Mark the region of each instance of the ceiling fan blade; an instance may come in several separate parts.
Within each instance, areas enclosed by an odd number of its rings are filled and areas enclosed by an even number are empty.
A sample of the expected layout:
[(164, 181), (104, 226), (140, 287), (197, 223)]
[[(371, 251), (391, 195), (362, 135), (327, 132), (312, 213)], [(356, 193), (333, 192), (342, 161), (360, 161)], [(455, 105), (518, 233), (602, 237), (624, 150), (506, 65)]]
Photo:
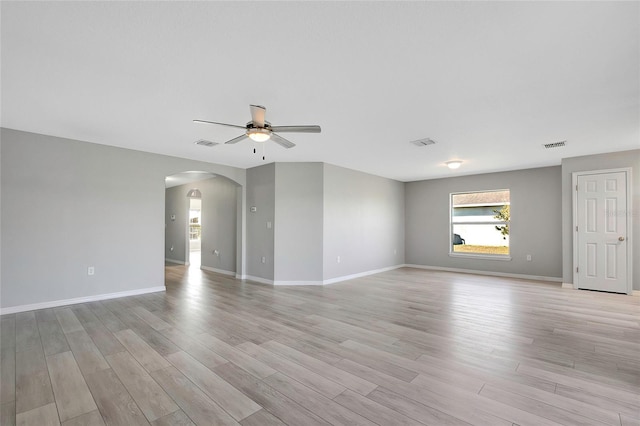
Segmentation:
[(298, 126), (271, 126), (272, 131), (281, 132), (288, 132), (309, 133), (321, 133), (321, 127), (317, 125), (300, 125)]
[(225, 144), (234, 144), (239, 142), (248, 137), (246, 136), (248, 135), (244, 134), (225, 142)]
[(284, 147), (285, 148), (291, 148), (296, 146), (294, 143), (274, 133), (271, 133), (271, 140)]
[(243, 126), (225, 123), (215, 122), (211, 121), (199, 120), (196, 119), (192, 121), (194, 122), (220, 125), (231, 127), (246, 129), (246, 126)]
[(265, 123), (265, 118), (266, 108), (262, 106), (256, 105), (250, 105), (250, 109), (253, 123), (257, 127), (264, 127)]

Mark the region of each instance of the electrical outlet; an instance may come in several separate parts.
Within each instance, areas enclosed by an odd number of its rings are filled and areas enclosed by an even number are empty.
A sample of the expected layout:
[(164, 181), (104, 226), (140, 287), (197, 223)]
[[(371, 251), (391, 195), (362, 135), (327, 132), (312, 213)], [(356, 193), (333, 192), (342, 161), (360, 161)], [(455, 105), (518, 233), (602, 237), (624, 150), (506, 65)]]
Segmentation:
[(89, 276), (93, 276), (95, 273), (95, 267), (91, 266), (90, 265), (87, 269), (87, 273)]
[(339, 256), (337, 256), (337, 263), (341, 263), (341, 257)]
[(526, 260), (528, 261), (532, 261), (532, 256), (531, 254), (527, 254), (526, 256)]
[(267, 229), (272, 229), (272, 222), (270, 221), (269, 220), (266, 224)]
[(263, 256), (261, 259), (261, 263), (265, 264), (266, 262), (266, 257)]

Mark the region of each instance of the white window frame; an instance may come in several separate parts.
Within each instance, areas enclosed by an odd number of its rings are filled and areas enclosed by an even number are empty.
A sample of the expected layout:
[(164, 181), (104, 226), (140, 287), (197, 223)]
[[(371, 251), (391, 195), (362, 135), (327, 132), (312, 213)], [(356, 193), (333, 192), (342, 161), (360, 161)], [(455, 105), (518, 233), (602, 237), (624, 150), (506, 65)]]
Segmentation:
[[(462, 222), (453, 223), (453, 196), (463, 194), (509, 191), (509, 199), (510, 199), (510, 188), (505, 188), (503, 189), (498, 189), (471, 191), (451, 192), (449, 198), (449, 219), (450, 223), (449, 230), (449, 257), (464, 258), (486, 260), (511, 261), (511, 221), (495, 222), (497, 221), (469, 222), (468, 223)], [(483, 254), (467, 253), (453, 252), (453, 246), (454, 225), (462, 225), (460, 224), (479, 225), (492, 225), (497, 226), (503, 224), (509, 225), (509, 254)], [(491, 206), (488, 204), (482, 204), (482, 206)], [(509, 200), (509, 205), (512, 203)]]

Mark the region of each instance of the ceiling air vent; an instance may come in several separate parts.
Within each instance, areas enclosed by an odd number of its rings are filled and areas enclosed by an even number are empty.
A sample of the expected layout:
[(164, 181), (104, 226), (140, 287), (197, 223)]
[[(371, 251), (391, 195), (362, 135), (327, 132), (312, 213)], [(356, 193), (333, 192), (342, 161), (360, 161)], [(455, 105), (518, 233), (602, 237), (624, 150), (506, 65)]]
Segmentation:
[(202, 139), (201, 139), (197, 141), (196, 140), (195, 144), (209, 147), (214, 147), (212, 146), (218, 145), (218, 143)]
[(411, 141), (410, 143), (420, 147), (425, 146), (432, 145), (436, 143), (435, 141), (429, 138), (423, 138), (425, 139), (414, 140), (416, 141)]
[(553, 143), (543, 144), (544, 148), (547, 149), (563, 147), (566, 145), (566, 140), (564, 141), (555, 142)]

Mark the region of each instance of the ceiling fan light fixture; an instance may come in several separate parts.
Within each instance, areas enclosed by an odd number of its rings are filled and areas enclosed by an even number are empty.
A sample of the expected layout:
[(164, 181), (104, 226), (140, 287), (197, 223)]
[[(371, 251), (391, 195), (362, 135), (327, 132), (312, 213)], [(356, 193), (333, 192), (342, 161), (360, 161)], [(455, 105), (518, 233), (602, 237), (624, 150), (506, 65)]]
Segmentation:
[(283, 132), (321, 133), (321, 129), (319, 125), (299, 125), (277, 126), (272, 126), (271, 123), (265, 120), (265, 115), (266, 111), (265, 107), (256, 105), (250, 105), (251, 121), (247, 122), (245, 126), (204, 120), (192, 120), (195, 122), (218, 125), (236, 128), (240, 128), (244, 130), (243, 134), (226, 141), (224, 144), (235, 144), (248, 138), (258, 143), (262, 143), (270, 140), (285, 148), (292, 148), (296, 146), (294, 143), (279, 135)]
[(462, 161), (458, 160), (451, 160), (453, 161), (448, 161), (445, 163), (449, 169), (453, 170), (457, 169), (462, 165)]
[(251, 139), (256, 142), (264, 142), (270, 139), (271, 135), (271, 131), (267, 129), (261, 128), (251, 128), (253, 129), (248, 129), (246, 135)]

